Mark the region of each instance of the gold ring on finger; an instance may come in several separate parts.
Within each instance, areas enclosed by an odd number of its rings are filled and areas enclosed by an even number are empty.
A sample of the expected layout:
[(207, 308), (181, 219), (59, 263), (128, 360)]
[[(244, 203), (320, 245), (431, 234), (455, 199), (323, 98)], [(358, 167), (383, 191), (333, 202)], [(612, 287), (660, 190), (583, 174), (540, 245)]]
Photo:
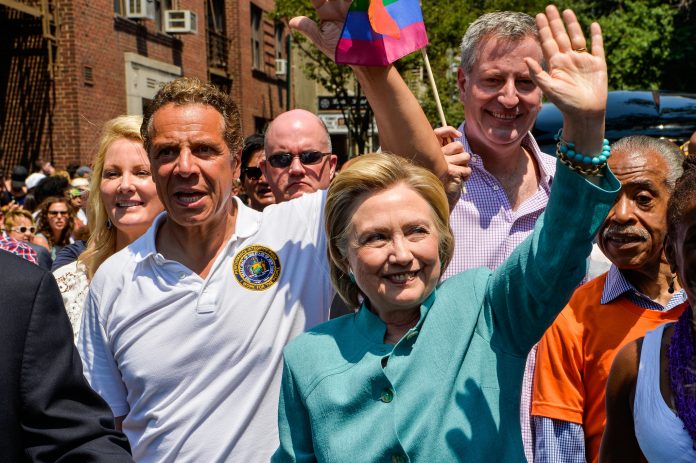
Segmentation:
[(582, 47), (578, 48), (572, 50), (579, 53), (584, 53), (588, 52), (587, 48), (585, 47)]

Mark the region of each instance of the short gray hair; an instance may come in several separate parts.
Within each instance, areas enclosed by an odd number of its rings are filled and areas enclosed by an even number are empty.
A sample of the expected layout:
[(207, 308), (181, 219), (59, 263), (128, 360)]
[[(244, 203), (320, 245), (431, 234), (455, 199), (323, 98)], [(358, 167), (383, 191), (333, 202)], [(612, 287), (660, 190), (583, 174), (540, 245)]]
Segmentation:
[(462, 40), (461, 47), (461, 67), (467, 75), (471, 73), (478, 57), (480, 44), (485, 39), (494, 36), (513, 42), (517, 42), (529, 37), (539, 42), (538, 30), (534, 18), (527, 14), (519, 12), (505, 11), (484, 14), (474, 21), (468, 28)]
[(643, 135), (632, 135), (620, 139), (611, 146), (612, 151), (645, 152), (653, 151), (659, 154), (665, 161), (668, 169), (665, 178), (665, 182), (671, 192), (673, 191), (677, 180), (683, 173), (683, 166), (684, 156), (676, 144), (664, 139), (659, 139)]

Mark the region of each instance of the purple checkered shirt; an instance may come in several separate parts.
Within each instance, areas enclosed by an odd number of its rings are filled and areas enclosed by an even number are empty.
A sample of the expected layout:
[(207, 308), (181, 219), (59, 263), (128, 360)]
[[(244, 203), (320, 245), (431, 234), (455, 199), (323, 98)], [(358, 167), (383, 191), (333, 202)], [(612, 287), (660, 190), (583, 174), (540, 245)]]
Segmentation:
[[(536, 142), (530, 133), (522, 141), (522, 146), (533, 155), (538, 164), (541, 178), (538, 191), (524, 202), (517, 210), (513, 211), (502, 185), (496, 178), (485, 170), (481, 157), (472, 151), (465, 135), (457, 139), (471, 155), (470, 165), (472, 174), (465, 184), (466, 189), (450, 214), (450, 223), (455, 237), (455, 249), (451, 263), (442, 276), (442, 280), (471, 268), (486, 267), (492, 270), (498, 267), (524, 239), (532, 233), (536, 221), (544, 210), (548, 201), (552, 178), (555, 173), (556, 159), (541, 152)], [(464, 123), (458, 129), (464, 134)]]
[(30, 262), (38, 265), (37, 255), (36, 251), (26, 244), (20, 241), (18, 241), (8, 236), (6, 237), (0, 236), (0, 249), (1, 249), (14, 254), (27, 260)]

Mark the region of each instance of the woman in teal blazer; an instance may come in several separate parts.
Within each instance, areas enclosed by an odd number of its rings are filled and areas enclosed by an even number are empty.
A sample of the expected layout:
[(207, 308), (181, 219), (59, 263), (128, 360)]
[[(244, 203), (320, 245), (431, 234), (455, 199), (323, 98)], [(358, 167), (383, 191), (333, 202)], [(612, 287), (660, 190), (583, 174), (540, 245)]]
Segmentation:
[[(280, 462), (377, 462), (524, 461), (520, 432), (519, 399), (526, 356), (563, 307), (585, 274), (585, 260), (590, 252), (593, 237), (613, 203), (620, 184), (605, 166), (596, 171), (561, 154), (549, 202), (533, 233), (495, 272), (483, 268), (465, 272), (438, 284), (440, 274), (449, 261), (454, 244), (448, 223), (449, 210), (443, 186), (432, 173), (393, 156), (374, 154), (363, 156), (341, 172), (329, 189), (325, 217), (333, 282), (342, 298), (359, 311), (319, 325), (286, 346), (279, 412), (280, 446), (272, 460)], [(565, 122), (560, 147), (568, 148), (572, 140), (578, 153), (599, 153), (602, 147), (607, 80), (599, 26), (592, 25), (592, 54), (567, 46), (585, 39), (573, 14), (564, 13), (571, 41), (554, 6), (536, 19), (550, 73), (543, 72), (536, 62), (527, 62), (534, 81), (563, 112)]]

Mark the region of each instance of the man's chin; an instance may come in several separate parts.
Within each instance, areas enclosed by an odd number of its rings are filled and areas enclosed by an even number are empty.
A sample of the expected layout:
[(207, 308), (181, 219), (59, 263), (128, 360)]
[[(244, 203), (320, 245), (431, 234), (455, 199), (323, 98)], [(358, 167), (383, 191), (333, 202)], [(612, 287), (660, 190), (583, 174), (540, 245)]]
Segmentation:
[(303, 184), (299, 185), (294, 185), (286, 190), (285, 197), (289, 199), (295, 199), (300, 197), (308, 193), (312, 193), (314, 190), (310, 186)]

